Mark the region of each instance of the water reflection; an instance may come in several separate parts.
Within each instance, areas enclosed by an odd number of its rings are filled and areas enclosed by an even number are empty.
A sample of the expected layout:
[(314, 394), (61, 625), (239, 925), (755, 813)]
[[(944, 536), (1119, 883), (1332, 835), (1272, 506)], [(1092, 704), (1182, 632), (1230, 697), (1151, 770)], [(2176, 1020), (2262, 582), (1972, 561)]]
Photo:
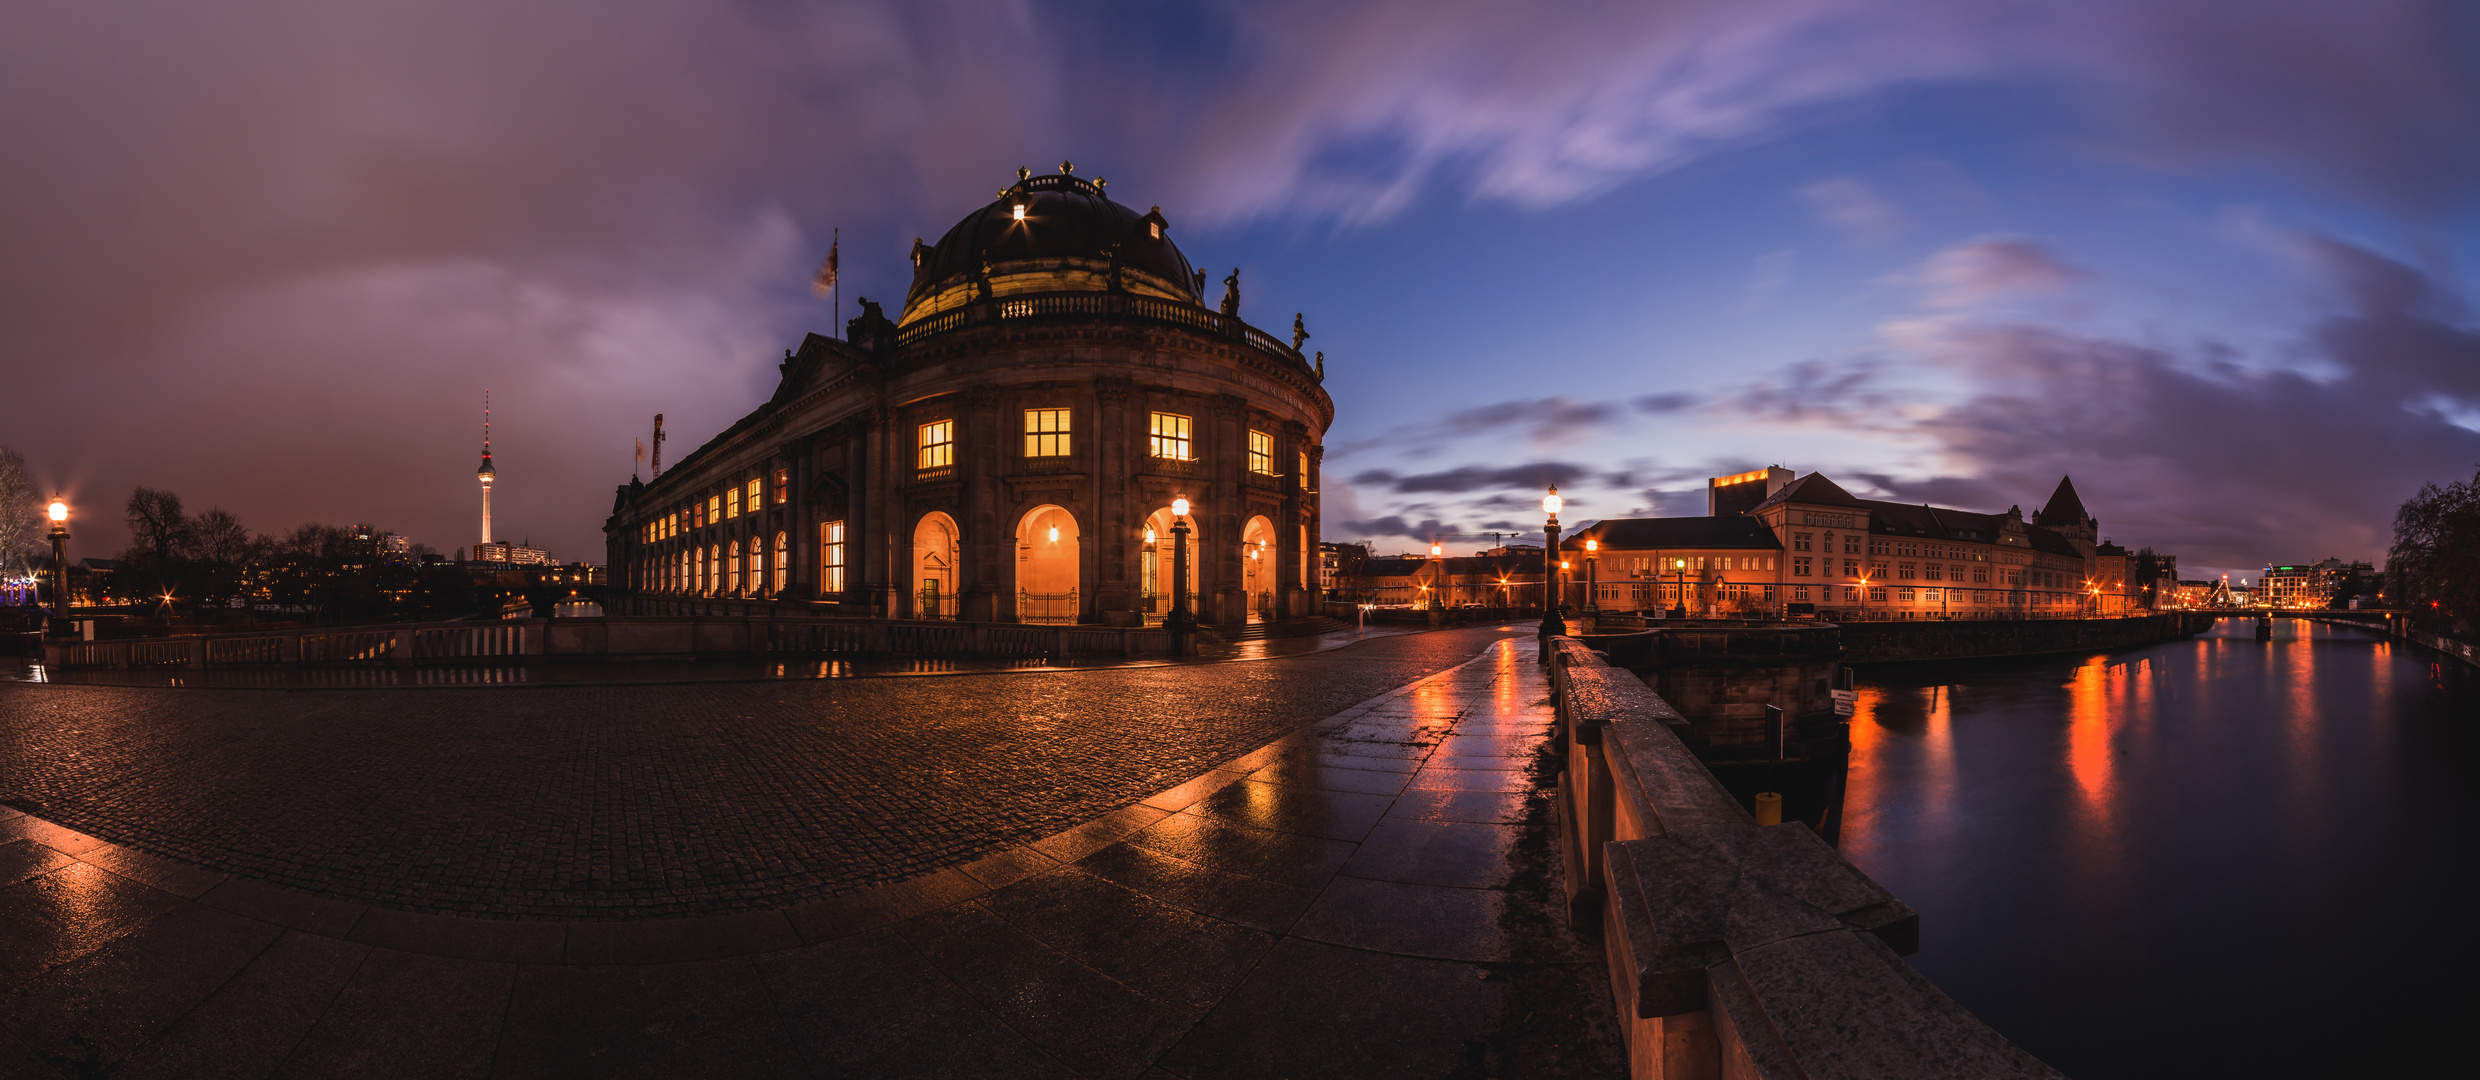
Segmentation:
[(2360, 632), (2283, 619), (2265, 644), (2243, 620), (2193, 640), (2122, 653), (1880, 670), (1859, 683), (1843, 842), (1846, 855), (1923, 913), (1923, 950), (1912, 962), (1966, 1005), (2071, 1076), (2318, 1076), (2421, 1072), (2460, 1054), (2450, 1041), (2478, 1000), (2466, 975), (2480, 955), (2461, 902), (2478, 886), (2465, 825), (2480, 812), (2480, 678)]

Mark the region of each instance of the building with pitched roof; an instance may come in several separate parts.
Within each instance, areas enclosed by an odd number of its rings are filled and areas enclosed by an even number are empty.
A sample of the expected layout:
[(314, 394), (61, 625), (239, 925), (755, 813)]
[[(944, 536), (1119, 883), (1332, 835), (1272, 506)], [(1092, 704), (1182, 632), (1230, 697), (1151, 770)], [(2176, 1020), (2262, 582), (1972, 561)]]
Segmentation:
[[(1568, 595), (1572, 603), (1601, 610), (1669, 609), (1695, 615), (1810, 614), (1836, 619), (2000, 618), (2061, 617), (2125, 611), (2125, 550), (2098, 540), (2098, 525), (2066, 479), (2031, 522), (2017, 506), (1996, 515), (1854, 496), (1820, 472), (1786, 479), (1787, 470), (1771, 469), (1718, 480), (1708, 488), (1717, 511), (1741, 500), (1730, 497), (1761, 483), (1768, 493), (1735, 517), (1612, 519), (1586, 525), (1563, 543), (1571, 558), (1584, 557)], [(2114, 595), (2102, 596), (2100, 577), (2105, 556), (2118, 562)]]

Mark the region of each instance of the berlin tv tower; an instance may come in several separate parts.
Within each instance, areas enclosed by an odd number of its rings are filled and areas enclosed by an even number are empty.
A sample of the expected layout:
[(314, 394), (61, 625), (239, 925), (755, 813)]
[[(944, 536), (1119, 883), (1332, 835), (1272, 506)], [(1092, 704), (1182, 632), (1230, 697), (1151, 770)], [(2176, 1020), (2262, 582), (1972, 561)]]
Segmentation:
[(490, 418), (489, 389), (485, 388), (483, 440), (481, 463), (476, 474), (481, 484), (482, 492), (481, 544), (492, 544), (490, 497), (495, 475), (490, 448)]

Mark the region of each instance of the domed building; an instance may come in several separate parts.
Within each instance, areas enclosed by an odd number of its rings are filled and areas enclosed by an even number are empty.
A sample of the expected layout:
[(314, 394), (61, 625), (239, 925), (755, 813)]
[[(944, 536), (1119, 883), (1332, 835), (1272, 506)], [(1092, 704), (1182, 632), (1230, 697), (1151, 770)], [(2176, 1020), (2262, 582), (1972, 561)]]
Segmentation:
[(867, 299), (841, 341), (812, 334), (786, 359), (771, 399), (650, 482), (623, 486), (606, 527), (614, 614), (811, 614), (1140, 625), (1172, 610), (1174, 500), (1189, 503), (1192, 609), (1209, 625), (1316, 612), (1317, 468), (1334, 410), (1318, 368), (1296, 346), (1240, 319), (1237, 270), (1209, 307), (1206, 278), (1179, 249), (1159, 208), (1137, 213), (1063, 163), (1058, 174), (1018, 178), (932, 244), (914, 242), (912, 282), (896, 321)]

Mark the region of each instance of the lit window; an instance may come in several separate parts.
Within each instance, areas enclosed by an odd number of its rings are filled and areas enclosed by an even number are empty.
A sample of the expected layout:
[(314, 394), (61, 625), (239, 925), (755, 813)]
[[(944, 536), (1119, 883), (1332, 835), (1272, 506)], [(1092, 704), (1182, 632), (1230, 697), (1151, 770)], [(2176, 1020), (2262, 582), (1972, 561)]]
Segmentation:
[(1251, 429), (1248, 434), (1248, 467), (1251, 472), (1262, 475), (1272, 475), (1274, 471), (1273, 462), (1273, 440), (1270, 434)]
[(725, 518), (730, 519), (735, 519), (741, 515), (741, 487), (735, 486), (727, 492), (725, 503)]
[(924, 470), (950, 468), (954, 462), (954, 432), (952, 419), (920, 425), (918, 432), (917, 468)]
[(752, 538), (748, 556), (748, 593), (759, 594), (765, 590), (764, 572), (765, 568), (765, 543), (763, 537)]
[(709, 497), (705, 504), (703, 517), (698, 521), (701, 527), (721, 521), (722, 503), (720, 494)]
[(1156, 458), (1185, 461), (1194, 460), (1192, 436), (1192, 421), (1189, 417), (1157, 412), (1150, 415), (1151, 455)]
[(1300, 485), (1306, 487), (1309, 482), (1309, 456), (1305, 449), (1297, 454), (1297, 478)]
[(820, 524), (820, 545), (822, 565), (822, 590), (828, 594), (842, 594), (845, 590), (845, 523), (840, 520)]
[(1069, 409), (1029, 409), (1024, 411), (1024, 453), (1026, 457), (1063, 457), (1071, 454), (1071, 418)]
[(746, 483), (746, 504), (750, 512), (756, 512), (763, 504), (762, 499), (763, 491), (761, 479), (753, 478)]
[(773, 575), (773, 587), (779, 591), (785, 588), (789, 583), (789, 546), (788, 533), (780, 532), (775, 537), (775, 553)]
[(789, 501), (789, 469), (779, 468), (774, 473), (773, 502), (779, 505)]

